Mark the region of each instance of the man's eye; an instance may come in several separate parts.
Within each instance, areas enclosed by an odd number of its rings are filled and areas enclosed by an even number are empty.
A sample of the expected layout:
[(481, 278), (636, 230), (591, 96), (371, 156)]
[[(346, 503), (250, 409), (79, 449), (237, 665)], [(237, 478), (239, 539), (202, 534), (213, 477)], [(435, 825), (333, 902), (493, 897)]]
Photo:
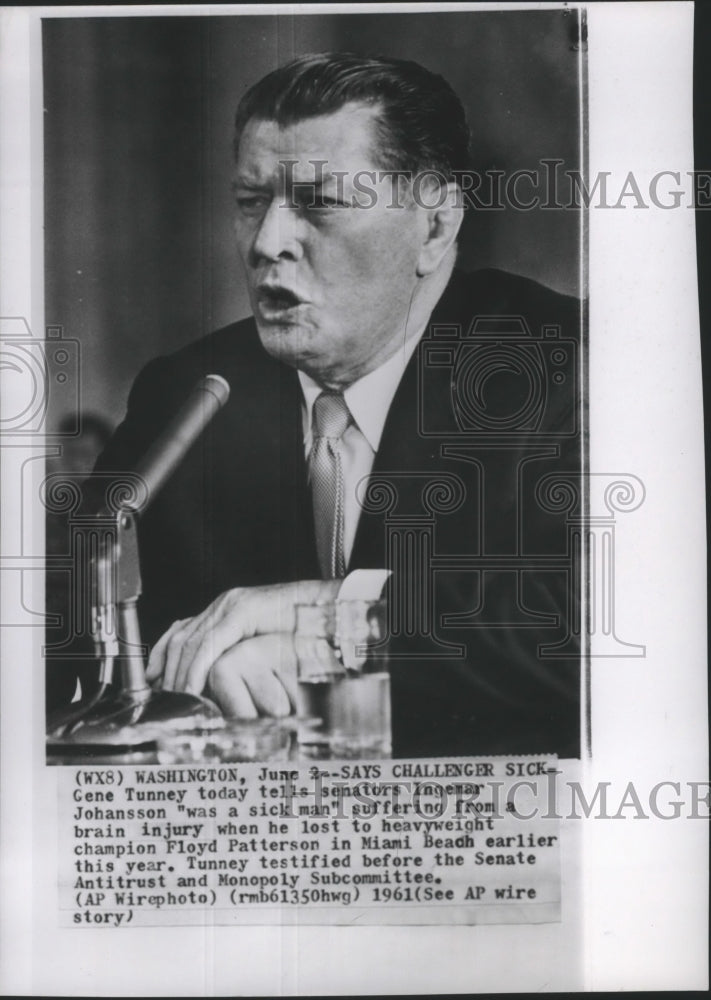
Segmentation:
[(235, 201), (237, 208), (242, 214), (249, 215), (259, 214), (265, 210), (267, 206), (267, 199), (261, 196), (253, 195), (248, 196), (236, 196)]

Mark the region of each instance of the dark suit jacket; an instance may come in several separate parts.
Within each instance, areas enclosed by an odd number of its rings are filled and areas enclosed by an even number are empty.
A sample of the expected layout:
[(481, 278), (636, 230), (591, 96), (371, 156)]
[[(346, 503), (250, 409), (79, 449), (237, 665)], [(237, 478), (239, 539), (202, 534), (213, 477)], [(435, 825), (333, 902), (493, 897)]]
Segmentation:
[[(565, 513), (544, 507), (536, 490), (545, 475), (580, 472), (580, 437), (577, 428), (580, 304), (528, 280), (492, 270), (453, 276), (404, 375), (388, 415), (348, 569), (387, 566), (394, 570), (391, 599), (396, 614), (392, 676), (394, 754), (401, 756), (483, 753), (579, 753), (579, 670), (573, 635), (565, 657), (541, 658), (539, 647), (564, 641), (575, 605)], [(101, 471), (129, 471), (179, 407), (200, 375), (215, 372), (231, 384), (231, 398), (139, 522), (144, 596), (140, 606), (144, 640), (152, 643), (175, 619), (193, 616), (227, 588), (319, 577), (302, 433), (300, 388), (296, 371), (277, 362), (263, 351), (252, 318), (227, 327), (173, 354), (150, 363), (138, 376), (130, 394), (126, 417), (96, 467)]]

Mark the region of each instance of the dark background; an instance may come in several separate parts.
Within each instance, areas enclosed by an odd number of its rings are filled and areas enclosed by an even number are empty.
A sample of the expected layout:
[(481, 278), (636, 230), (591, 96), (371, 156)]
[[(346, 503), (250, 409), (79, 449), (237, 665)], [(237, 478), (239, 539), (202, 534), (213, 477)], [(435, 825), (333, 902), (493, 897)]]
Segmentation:
[[(263, 74), (300, 53), (333, 49), (411, 58), (444, 75), (464, 100), (473, 134), (474, 167), (505, 170), (536, 169), (544, 157), (565, 160), (563, 169), (579, 169), (579, 51), (576, 42), (576, 16), (567, 11), (267, 16), (75, 18), (43, 21), (45, 141), (46, 320), (82, 343), (81, 392), (84, 409), (105, 414), (114, 423), (121, 418), (132, 380), (145, 362), (250, 312), (232, 236), (230, 191), (232, 118), (239, 98)], [(532, 277), (564, 292), (579, 293), (579, 213), (572, 211), (514, 211), (476, 212), (462, 242), (462, 264), (467, 268), (497, 266)], [(62, 413), (49, 415), (55, 428)]]

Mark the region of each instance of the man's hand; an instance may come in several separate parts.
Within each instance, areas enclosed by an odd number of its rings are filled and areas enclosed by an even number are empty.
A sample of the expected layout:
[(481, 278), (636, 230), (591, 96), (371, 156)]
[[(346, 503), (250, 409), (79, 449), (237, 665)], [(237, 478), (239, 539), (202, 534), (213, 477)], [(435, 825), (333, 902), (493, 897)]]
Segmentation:
[(262, 716), (279, 718), (289, 715), (296, 705), (296, 660), (292, 633), (284, 632), (257, 636), (242, 641), (222, 654), (209, 671), (205, 693), (218, 705), (227, 718), (252, 719)]
[(264, 715), (279, 716), (288, 714), (294, 702), (296, 679), (296, 660), (291, 639), (295, 621), (295, 606), (300, 603), (311, 603), (336, 599), (341, 580), (324, 581), (302, 581), (265, 587), (239, 588), (225, 592), (197, 616), (177, 622), (160, 638), (151, 652), (147, 673), (148, 681), (153, 682), (162, 676), (162, 689), (201, 694), (209, 681), (210, 693), (229, 716), (248, 718)]

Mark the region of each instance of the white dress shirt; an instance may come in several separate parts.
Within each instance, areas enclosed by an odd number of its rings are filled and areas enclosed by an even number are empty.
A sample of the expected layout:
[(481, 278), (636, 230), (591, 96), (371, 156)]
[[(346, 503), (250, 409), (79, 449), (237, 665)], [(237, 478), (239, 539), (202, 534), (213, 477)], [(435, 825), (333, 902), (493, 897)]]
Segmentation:
[[(361, 509), (356, 492), (359, 483), (370, 474), (389, 409), (406, 367), (420, 340), (420, 336), (412, 336), (405, 341), (397, 352), (379, 367), (361, 378), (346, 389), (343, 395), (353, 420), (341, 438), (341, 459), (344, 487), (344, 556), (347, 567), (351, 555)], [(313, 405), (323, 388), (304, 372), (298, 371), (302, 393), (302, 413), (305, 454), (308, 462), (312, 441), (312, 417)]]

